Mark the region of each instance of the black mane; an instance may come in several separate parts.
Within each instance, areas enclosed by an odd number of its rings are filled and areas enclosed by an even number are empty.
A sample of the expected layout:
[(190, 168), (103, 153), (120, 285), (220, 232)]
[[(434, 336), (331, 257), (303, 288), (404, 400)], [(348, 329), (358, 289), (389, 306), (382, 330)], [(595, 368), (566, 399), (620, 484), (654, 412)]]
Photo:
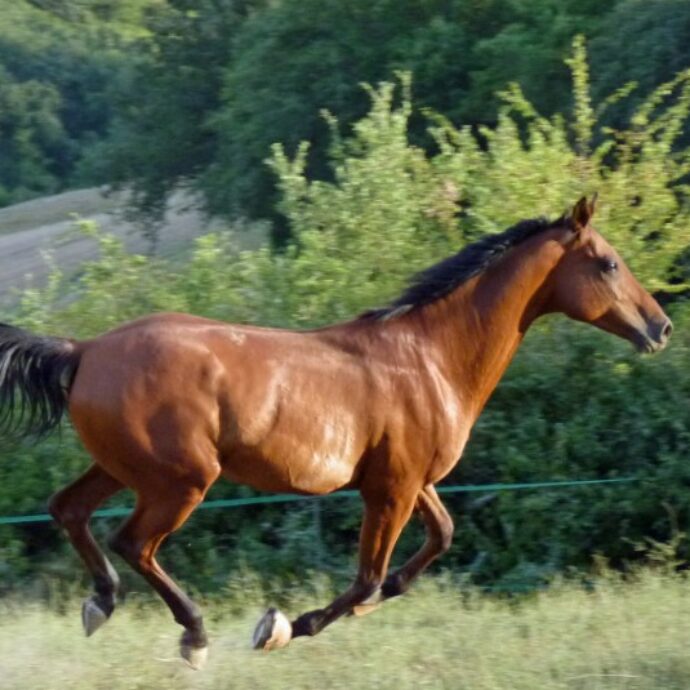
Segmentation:
[(486, 236), (476, 242), (465, 247), (456, 254), (449, 257), (415, 275), (406, 290), (387, 307), (366, 311), (360, 318), (385, 320), (408, 312), (413, 309), (426, 305), (446, 296), (467, 280), (483, 272), (511, 249), (529, 238), (555, 227), (563, 226), (569, 221), (564, 215), (554, 221), (543, 218), (524, 220), (501, 233)]

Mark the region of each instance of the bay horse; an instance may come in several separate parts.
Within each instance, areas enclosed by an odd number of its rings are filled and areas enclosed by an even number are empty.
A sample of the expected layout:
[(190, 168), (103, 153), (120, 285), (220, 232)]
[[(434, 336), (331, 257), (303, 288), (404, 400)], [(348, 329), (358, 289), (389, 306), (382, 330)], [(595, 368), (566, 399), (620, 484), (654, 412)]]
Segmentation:
[[(570, 212), (551, 222), (543, 219), (523, 221), (501, 233), (485, 237), (418, 275), (403, 294), (388, 307), (371, 311), (349, 322), (303, 332), (229, 324), (183, 314), (156, 314), (130, 322), (94, 339), (81, 341), (37, 336), (7, 325), (0, 327), (0, 420), (5, 431), (43, 434), (56, 427), (67, 410), (76, 431), (94, 462), (80, 478), (53, 496), (48, 508), (92, 574), (95, 592), (83, 603), (82, 620), (88, 636), (108, 619), (115, 608), (119, 577), (88, 529), (88, 519), (100, 503), (127, 486), (136, 493), (136, 508), (109, 542), (111, 547), (159, 593), (184, 631), (180, 643), (182, 657), (196, 669), (206, 660), (207, 637), (200, 611), (158, 564), (155, 555), (164, 538), (183, 524), (219, 476), (265, 491), (321, 495), (347, 488), (358, 488), (364, 503), (357, 575), (351, 587), (325, 607), (304, 613), (291, 622), (273, 608), (258, 622), (253, 641), (255, 648), (269, 649), (287, 644), (292, 638), (315, 635), (344, 614), (362, 612), (386, 599), (402, 594), (422, 571), (450, 546), (454, 523), (433, 488), (459, 461), (472, 427), (531, 324), (542, 315), (557, 311), (629, 340), (640, 351), (652, 353), (665, 347), (673, 326), (657, 302), (642, 288), (618, 254), (590, 224), (595, 202), (582, 197)], [(426, 539), (420, 550), (398, 569), (388, 574), (390, 556), (401, 532), (415, 510), (425, 523)]]

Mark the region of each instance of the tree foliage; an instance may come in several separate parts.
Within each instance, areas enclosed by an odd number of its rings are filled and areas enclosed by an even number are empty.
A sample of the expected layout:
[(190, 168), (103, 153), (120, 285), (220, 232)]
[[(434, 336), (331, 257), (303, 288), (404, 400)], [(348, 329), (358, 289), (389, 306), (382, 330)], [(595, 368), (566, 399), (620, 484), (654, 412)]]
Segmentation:
[[(8, 129), (0, 204), (73, 186), (111, 183), (132, 189), (133, 213), (149, 220), (160, 217), (169, 194), (179, 186), (192, 187), (209, 211), (226, 216), (273, 218), (278, 236), (286, 237), (287, 221), (275, 210), (279, 197), (272, 174), (264, 164), (274, 142), (281, 142), (292, 155), (300, 141), (310, 141), (305, 163), (309, 175), (330, 181), (329, 129), (318, 113), (324, 108), (337, 114), (344, 133), (365, 114), (369, 103), (359, 84), (389, 81), (398, 70), (413, 73), (418, 106), (435, 110), (458, 126), (496, 126), (501, 102), (496, 94), (515, 81), (530, 102), (547, 117), (564, 110), (570, 91), (565, 58), (573, 35), (583, 33), (592, 44), (593, 89), (598, 101), (633, 80), (640, 85), (607, 108), (607, 123), (616, 129), (624, 125), (645, 95), (687, 67), (688, 8), (685, 0), (617, 0), (610, 2), (555, 0), (527, 3), (522, 0), (280, 0), (144, 0), (67, 2), (63, 0), (1, 1), (0, 61), (8, 91), (46, 90), (38, 118), (26, 120), (14, 107), (3, 116)], [(431, 154), (435, 151), (422, 117), (415, 115), (410, 124), (411, 140)], [(59, 122), (48, 142), (45, 136), (46, 115)], [(10, 143), (17, 130), (29, 143), (25, 148)]]
[(92, 144), (105, 137), (114, 107), (112, 96), (114, 86), (130, 63), (126, 50), (127, 43), (140, 33), (139, 23), (147, 5), (155, 4), (156, 0), (129, 0), (123, 3), (87, 3), (8, 1), (0, 2), (3, 20), (0, 24), (0, 65), (1, 113), (0, 150), (2, 171), (0, 175), (0, 204), (53, 192), (81, 183), (106, 182), (80, 166)]
[(234, 38), (248, 15), (265, 4), (264, 0), (169, 0), (147, 16), (148, 35), (138, 43), (137, 67), (116, 94), (119, 104), (118, 115), (113, 124), (110, 138), (95, 150), (101, 172), (114, 185), (133, 185), (135, 208), (154, 220), (162, 212), (167, 195), (178, 186), (187, 185), (205, 172), (215, 159), (218, 143), (210, 118), (219, 106), (225, 71), (230, 60)]
[(592, 57), (597, 70), (596, 92), (601, 96), (611, 92), (628, 82), (634, 82), (637, 86), (636, 97), (620, 104), (616, 112), (618, 122), (630, 114), (642, 94), (647, 93), (668, 79), (672, 75), (688, 67), (687, 45), (690, 40), (690, 5), (683, 0), (625, 0), (617, 3), (602, 20), (601, 31), (591, 42)]

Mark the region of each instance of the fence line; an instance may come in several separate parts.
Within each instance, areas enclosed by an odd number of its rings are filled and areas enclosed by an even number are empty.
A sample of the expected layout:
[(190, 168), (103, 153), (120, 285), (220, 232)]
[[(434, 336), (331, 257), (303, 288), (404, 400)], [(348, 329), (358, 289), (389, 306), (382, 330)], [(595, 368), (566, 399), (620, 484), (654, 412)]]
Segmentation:
[[(502, 483), (442, 486), (436, 487), (439, 494), (447, 494), (544, 489), (556, 489), (597, 485), (620, 484), (641, 481), (639, 477), (622, 477), (620, 478), (580, 480), (565, 480), (518, 483)], [(279, 494), (229, 499), (221, 499), (206, 501), (198, 506), (197, 510), (232, 508), (264, 504), (298, 502), (343, 498), (349, 498), (359, 495), (357, 491), (347, 490), (321, 496), (310, 496), (290, 494)], [(52, 522), (53, 517), (46, 513), (0, 516), (0, 525)], [(115, 517), (129, 515), (134, 507), (114, 507), (95, 511), (93, 515), (98, 518)]]

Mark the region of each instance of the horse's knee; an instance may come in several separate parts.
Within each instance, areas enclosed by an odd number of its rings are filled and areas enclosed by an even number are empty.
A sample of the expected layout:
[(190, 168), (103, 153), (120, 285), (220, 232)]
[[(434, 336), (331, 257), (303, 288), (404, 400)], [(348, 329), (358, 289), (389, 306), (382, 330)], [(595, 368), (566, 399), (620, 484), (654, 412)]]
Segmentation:
[(58, 524), (62, 524), (63, 516), (63, 512), (60, 498), (61, 496), (60, 492), (59, 492), (50, 497), (48, 501), (47, 508), (48, 512), (52, 517)]
[(82, 509), (69, 503), (63, 490), (56, 493), (49, 499), (47, 509), (49, 513), (60, 526), (67, 528), (76, 523), (84, 523), (89, 515)]

